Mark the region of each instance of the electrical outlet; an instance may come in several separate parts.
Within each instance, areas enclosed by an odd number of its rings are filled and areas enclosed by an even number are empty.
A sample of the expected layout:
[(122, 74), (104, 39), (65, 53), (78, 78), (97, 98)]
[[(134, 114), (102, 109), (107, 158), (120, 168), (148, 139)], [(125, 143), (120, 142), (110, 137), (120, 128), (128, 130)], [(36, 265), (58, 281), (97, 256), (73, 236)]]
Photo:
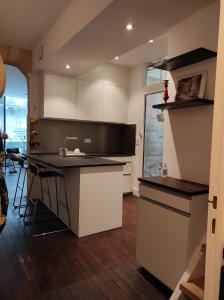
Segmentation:
[(84, 143), (92, 143), (92, 139), (90, 138), (84, 138)]

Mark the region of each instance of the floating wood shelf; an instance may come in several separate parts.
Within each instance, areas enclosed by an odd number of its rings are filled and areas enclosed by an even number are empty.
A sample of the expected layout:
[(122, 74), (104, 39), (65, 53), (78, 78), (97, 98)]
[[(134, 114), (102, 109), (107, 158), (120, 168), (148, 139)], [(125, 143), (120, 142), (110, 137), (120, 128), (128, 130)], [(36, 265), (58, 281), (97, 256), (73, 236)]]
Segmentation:
[(170, 59), (166, 61), (161, 65), (156, 68), (160, 69), (170, 71), (178, 69), (207, 59), (209, 59), (217, 56), (217, 53), (208, 49), (204, 48), (201, 47), (191, 51), (175, 57)]
[(192, 107), (209, 105), (213, 105), (215, 101), (202, 98), (194, 98), (196, 99), (182, 100), (171, 102), (153, 105), (152, 107), (155, 109), (169, 110), (185, 108)]

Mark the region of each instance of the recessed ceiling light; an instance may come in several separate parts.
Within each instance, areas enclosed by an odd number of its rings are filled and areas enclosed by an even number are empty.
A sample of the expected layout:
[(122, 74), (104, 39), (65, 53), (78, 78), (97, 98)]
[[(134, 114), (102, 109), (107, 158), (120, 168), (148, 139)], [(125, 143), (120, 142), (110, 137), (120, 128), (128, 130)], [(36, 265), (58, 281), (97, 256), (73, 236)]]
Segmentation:
[(130, 23), (126, 25), (126, 29), (129, 31), (133, 30), (134, 27), (133, 24)]
[(149, 43), (153, 43), (154, 41), (155, 40), (151, 39), (147, 42)]
[(117, 56), (116, 55), (115, 60), (118, 60), (120, 58)]
[(67, 68), (65, 69), (70, 69), (70, 65), (67, 64), (65, 67)]

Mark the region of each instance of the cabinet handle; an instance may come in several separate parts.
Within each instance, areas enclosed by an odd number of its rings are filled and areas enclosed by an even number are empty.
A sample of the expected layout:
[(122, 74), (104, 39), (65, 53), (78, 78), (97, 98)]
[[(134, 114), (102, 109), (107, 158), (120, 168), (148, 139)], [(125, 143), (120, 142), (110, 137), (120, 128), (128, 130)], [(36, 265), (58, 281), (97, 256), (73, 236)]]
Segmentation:
[(217, 196), (213, 196), (213, 201), (208, 200), (208, 202), (213, 204), (213, 209), (217, 209)]
[(212, 234), (215, 234), (216, 228), (216, 220), (214, 217), (212, 220)]

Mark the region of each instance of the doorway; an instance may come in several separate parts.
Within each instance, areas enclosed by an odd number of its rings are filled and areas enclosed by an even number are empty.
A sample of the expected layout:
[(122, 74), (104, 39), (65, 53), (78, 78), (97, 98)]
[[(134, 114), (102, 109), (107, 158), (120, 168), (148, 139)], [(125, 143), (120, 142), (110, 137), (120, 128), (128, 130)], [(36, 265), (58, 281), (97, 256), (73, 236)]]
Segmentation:
[(5, 141), (5, 148), (19, 148), (21, 153), (27, 150), (27, 126), (28, 104), (28, 97), (27, 82), (26, 78), (16, 67), (8, 65), (4, 65), (6, 73), (6, 88), (3, 96), (0, 100), (0, 129), (8, 134), (9, 138)]
[(160, 110), (154, 109), (152, 106), (156, 104), (159, 104), (163, 102), (163, 92), (159, 91), (145, 96), (145, 118), (144, 122), (145, 126), (144, 127), (144, 144), (143, 167), (143, 177), (157, 176), (161, 176), (161, 171), (163, 159), (163, 138), (164, 126), (163, 115)]
[[(4, 146), (5, 150), (14, 148), (18, 148), (20, 153), (27, 152), (27, 127), (28, 105), (28, 95), (27, 80), (26, 78), (19, 69), (13, 66), (4, 64), (6, 75), (6, 86), (3, 97), (0, 98), (0, 130), (6, 132), (8, 135), (8, 139), (4, 141)], [(6, 168), (4, 168), (5, 173), (5, 177), (9, 195), (10, 198), (14, 197), (15, 188), (17, 181), (18, 175), (17, 170), (17, 166), (15, 163), (15, 169), (12, 165), (12, 161), (10, 159), (6, 161)], [(24, 196), (26, 193), (26, 183), (25, 181), (24, 192)]]

